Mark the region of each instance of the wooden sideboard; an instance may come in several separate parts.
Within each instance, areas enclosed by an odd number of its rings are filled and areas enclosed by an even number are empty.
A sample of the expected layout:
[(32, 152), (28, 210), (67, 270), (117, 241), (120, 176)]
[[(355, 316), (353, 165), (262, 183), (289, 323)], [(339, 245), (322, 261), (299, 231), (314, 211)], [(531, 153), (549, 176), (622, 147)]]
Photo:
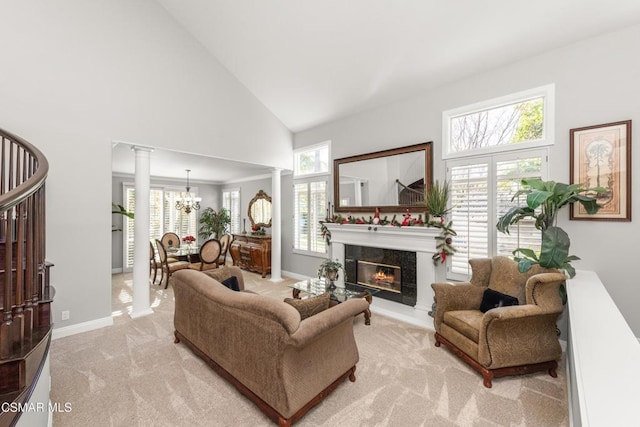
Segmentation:
[(247, 234), (233, 234), (234, 239), (229, 249), (234, 265), (244, 269), (260, 273), (264, 279), (267, 274), (271, 272), (271, 235), (259, 236)]

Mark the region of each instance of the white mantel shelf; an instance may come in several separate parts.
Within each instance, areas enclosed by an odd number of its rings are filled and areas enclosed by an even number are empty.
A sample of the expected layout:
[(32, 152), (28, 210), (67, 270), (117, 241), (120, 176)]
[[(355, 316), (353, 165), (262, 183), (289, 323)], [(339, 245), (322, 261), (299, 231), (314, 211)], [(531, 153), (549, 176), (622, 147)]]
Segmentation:
[(348, 224), (324, 223), (331, 233), (331, 239), (332, 243), (343, 243), (353, 245), (358, 245), (376, 247), (382, 247), (392, 249), (436, 253), (436, 242), (435, 237), (441, 234), (440, 229), (432, 227), (420, 226), (398, 227), (389, 225), (379, 226), (364, 224)]
[[(407, 227), (398, 227), (389, 225), (379, 226), (364, 224), (348, 224), (324, 223), (331, 234), (331, 258), (344, 262), (345, 256), (345, 245), (363, 246), (416, 252), (416, 259), (417, 299), (414, 307), (380, 298), (374, 298), (371, 307), (371, 312), (380, 314), (424, 328), (433, 329), (433, 319), (427, 315), (433, 302), (433, 291), (430, 284), (444, 279), (444, 267), (440, 265), (434, 265), (432, 257), (436, 250), (437, 241), (435, 237), (441, 234), (440, 229), (432, 227), (413, 226)], [(344, 283), (340, 277), (336, 285), (344, 287)]]

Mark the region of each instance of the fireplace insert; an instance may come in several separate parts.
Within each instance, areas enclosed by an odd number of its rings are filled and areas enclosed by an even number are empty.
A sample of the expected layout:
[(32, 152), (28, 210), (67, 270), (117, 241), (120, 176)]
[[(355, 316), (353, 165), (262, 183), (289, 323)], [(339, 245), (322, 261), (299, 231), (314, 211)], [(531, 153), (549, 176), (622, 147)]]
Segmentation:
[(416, 252), (351, 245), (345, 245), (345, 263), (346, 281), (345, 285), (348, 289), (350, 284), (355, 284), (380, 290), (375, 296), (415, 307), (417, 294), (416, 263)]

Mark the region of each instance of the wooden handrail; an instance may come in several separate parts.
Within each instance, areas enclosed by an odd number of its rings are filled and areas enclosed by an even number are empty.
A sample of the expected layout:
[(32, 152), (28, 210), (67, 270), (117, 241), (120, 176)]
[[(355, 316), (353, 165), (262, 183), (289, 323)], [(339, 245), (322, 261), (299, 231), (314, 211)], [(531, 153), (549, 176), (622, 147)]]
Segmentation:
[[(0, 128), (0, 138), (2, 138), (3, 146), (5, 140), (12, 141), (24, 149), (25, 152), (29, 153), (31, 157), (35, 162), (35, 169), (32, 175), (26, 177), (26, 168), (24, 176), (26, 178), (18, 185), (5, 191), (5, 186), (4, 184), (5, 176), (0, 177), (0, 212), (5, 211), (23, 201), (43, 186), (47, 177), (49, 166), (46, 157), (34, 146), (23, 139), (15, 135)], [(2, 151), (2, 166), (4, 169), (5, 161), (5, 150)]]

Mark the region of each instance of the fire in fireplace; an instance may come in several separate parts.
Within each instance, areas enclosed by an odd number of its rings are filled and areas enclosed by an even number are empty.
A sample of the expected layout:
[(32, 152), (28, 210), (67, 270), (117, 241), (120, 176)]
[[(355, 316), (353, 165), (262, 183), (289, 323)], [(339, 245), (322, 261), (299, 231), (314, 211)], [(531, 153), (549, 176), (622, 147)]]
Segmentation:
[(397, 293), (401, 293), (401, 286), (402, 282), (401, 271), (401, 266), (383, 264), (374, 262), (357, 260), (357, 271), (358, 284), (381, 289)]

